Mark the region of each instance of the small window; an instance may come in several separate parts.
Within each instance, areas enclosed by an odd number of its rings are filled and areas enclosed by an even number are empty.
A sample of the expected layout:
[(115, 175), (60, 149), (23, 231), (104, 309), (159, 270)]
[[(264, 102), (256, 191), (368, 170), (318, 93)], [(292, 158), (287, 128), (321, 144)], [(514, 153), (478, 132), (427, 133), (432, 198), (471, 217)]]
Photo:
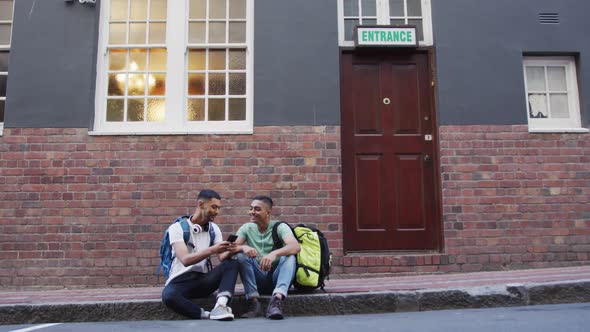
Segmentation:
[(14, 4), (14, 0), (0, 0), (0, 135), (2, 135), (4, 121), (6, 98), (7, 98), (8, 64), (11, 41), (13, 16)]
[(526, 96), (527, 117), (530, 131), (550, 132), (587, 131), (581, 127), (579, 103), (575, 61), (573, 57), (524, 57), (524, 72)]
[(338, 0), (339, 24), (339, 42), (340, 46), (354, 46), (353, 35), (355, 26), (360, 25), (412, 25), (416, 26), (419, 42), (423, 46), (432, 45), (432, 29), (430, 4), (430, 0)]

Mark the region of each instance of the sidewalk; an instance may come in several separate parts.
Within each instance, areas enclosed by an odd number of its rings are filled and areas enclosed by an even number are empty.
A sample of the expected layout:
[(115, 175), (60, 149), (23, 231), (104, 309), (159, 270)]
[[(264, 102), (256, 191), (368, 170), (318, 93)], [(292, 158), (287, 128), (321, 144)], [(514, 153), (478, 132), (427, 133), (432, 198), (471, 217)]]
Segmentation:
[[(284, 307), (286, 316), (317, 315), (326, 315), (472, 308), (582, 302), (590, 302), (590, 266), (577, 267), (435, 275), (424, 275), (382, 278), (334, 279), (327, 281), (326, 293), (319, 291), (313, 294), (293, 294), (287, 300)], [(163, 306), (160, 299), (162, 287), (137, 288), (82, 289), (26, 292), (0, 292), (0, 324), (10, 324), (87, 321), (158, 320), (183, 319)], [(239, 285), (232, 306), (237, 317), (247, 306)], [(195, 301), (209, 309), (214, 303), (213, 297)]]

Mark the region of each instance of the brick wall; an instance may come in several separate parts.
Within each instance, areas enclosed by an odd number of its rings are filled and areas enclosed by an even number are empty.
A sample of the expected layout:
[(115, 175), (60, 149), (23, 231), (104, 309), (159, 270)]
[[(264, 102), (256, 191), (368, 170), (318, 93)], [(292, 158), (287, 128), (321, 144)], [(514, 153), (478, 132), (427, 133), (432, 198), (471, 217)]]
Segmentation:
[(276, 202), (275, 215), (294, 224), (300, 222), (316, 224), (326, 233), (336, 254), (341, 254), (341, 211), (340, 136), (338, 127), (263, 127), (255, 129), (254, 135), (122, 136), (88, 136), (84, 129), (6, 129), (0, 140), (0, 282), (1, 288), (56, 287), (86, 287), (139, 285), (157, 285), (164, 282), (163, 276), (158, 280), (154, 274), (159, 261), (158, 250), (162, 235), (168, 224), (179, 215), (194, 212), (196, 192), (204, 188), (216, 189), (222, 196), (224, 207), (218, 220), (224, 232), (235, 230), (249, 219), (247, 212), (252, 197), (257, 194), (270, 194)]
[(260, 127), (251, 135), (125, 136), (88, 136), (85, 129), (6, 129), (0, 141), (0, 284), (4, 289), (159, 285), (164, 281), (155, 277), (154, 272), (159, 260), (157, 252), (163, 231), (177, 215), (193, 212), (196, 192), (204, 187), (217, 189), (224, 198), (222, 214), (218, 220), (224, 232), (234, 231), (245, 221), (250, 198), (256, 194), (270, 194), (276, 201), (275, 215), (292, 223), (302, 222), (316, 224), (329, 238), (334, 258), (334, 273), (341, 276), (366, 273), (374, 275), (452, 272), (526, 268), (589, 264), (590, 247), (590, 134), (529, 134), (524, 126), (442, 126), (440, 132), (444, 250), (431, 253), (343, 253), (342, 244), (340, 145), (339, 127)]

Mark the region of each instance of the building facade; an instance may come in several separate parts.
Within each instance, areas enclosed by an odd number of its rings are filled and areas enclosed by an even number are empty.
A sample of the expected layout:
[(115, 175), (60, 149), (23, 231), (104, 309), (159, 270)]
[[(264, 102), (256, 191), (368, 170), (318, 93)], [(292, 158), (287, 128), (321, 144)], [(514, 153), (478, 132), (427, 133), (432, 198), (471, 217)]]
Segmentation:
[(277, 202), (273, 213), (278, 220), (315, 225), (329, 238), (334, 276), (459, 272), (580, 265), (590, 262), (590, 45), (584, 36), (590, 24), (583, 14), (590, 9), (587, 1), (379, 0), (123, 0), (71, 1), (0, 0), (0, 285), (11, 289), (159, 285), (164, 280), (154, 275), (159, 262), (158, 247), (164, 230), (177, 216), (193, 212), (197, 191), (208, 187), (220, 192), (224, 206), (218, 222), (226, 235), (248, 221), (247, 208), (253, 195), (268, 194)]

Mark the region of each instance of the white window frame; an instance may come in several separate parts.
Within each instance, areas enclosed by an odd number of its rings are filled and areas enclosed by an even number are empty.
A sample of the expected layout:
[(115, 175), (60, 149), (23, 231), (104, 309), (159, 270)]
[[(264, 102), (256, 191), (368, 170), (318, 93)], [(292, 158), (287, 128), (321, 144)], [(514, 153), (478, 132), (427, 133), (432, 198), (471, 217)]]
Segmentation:
[[(421, 0), (422, 12), (423, 34), (424, 40), (420, 41), (418, 45), (424, 47), (433, 45), (432, 19), (431, 8), (431, 0)], [(337, 0), (338, 20), (338, 26), (339, 46), (344, 47), (355, 47), (354, 41), (349, 41), (345, 40), (344, 11), (344, 7), (343, 0)], [(390, 25), (390, 17), (389, 0), (376, 0), (377, 21), (377, 25)], [(407, 5), (406, 10), (407, 12)]]
[[(97, 74), (95, 100), (95, 114), (94, 127), (89, 135), (166, 135), (189, 134), (253, 134), (253, 74), (254, 0), (246, 0), (246, 120), (240, 121), (188, 121), (186, 115), (187, 91), (188, 45), (188, 26), (189, 0), (167, 0), (166, 50), (168, 54), (166, 72), (166, 119), (162, 122), (106, 122), (106, 106), (108, 82), (108, 49), (110, 1), (102, 0), (101, 4), (98, 57), (97, 58)], [(217, 46), (221, 48), (229, 48), (237, 46), (230, 44), (211, 44), (203, 46)], [(157, 48), (162, 48), (160, 44)]]
[[(4, 45), (5, 44), (0, 44), (0, 51), (8, 51), (10, 57), (10, 51), (11, 45), (12, 35), (14, 24), (14, 11), (16, 0), (15, 0), (11, 3), (13, 4), (12, 13), (12, 20), (4, 20), (0, 21), (0, 23), (10, 23), (11, 25), (11, 30), (9, 43)], [(4, 135), (3, 134), (4, 125), (3, 118), (0, 122), (0, 136)], [(0, 95), (0, 100), (4, 100), (5, 104), (5, 112), (4, 117), (6, 117), (6, 102), (7, 96), (1, 97)], [(0, 74), (8, 76), (8, 72), (0, 72)]]
[[(580, 110), (580, 105), (577, 80), (576, 63), (574, 57), (555, 56), (539, 57), (528, 56), (523, 58), (523, 75), (524, 79), (526, 112), (529, 132), (547, 132), (551, 133), (560, 132), (571, 132), (586, 133), (590, 130), (581, 127)], [(565, 67), (569, 113), (570, 117), (565, 119), (555, 118), (545, 118), (537, 119), (529, 117), (530, 107), (528, 96), (529, 92), (526, 74), (526, 68), (534, 66), (542, 67), (553, 66), (561, 66)], [(545, 83), (546, 89), (549, 89), (547, 79), (545, 76), (546, 81)], [(550, 107), (549, 101), (546, 107)]]

